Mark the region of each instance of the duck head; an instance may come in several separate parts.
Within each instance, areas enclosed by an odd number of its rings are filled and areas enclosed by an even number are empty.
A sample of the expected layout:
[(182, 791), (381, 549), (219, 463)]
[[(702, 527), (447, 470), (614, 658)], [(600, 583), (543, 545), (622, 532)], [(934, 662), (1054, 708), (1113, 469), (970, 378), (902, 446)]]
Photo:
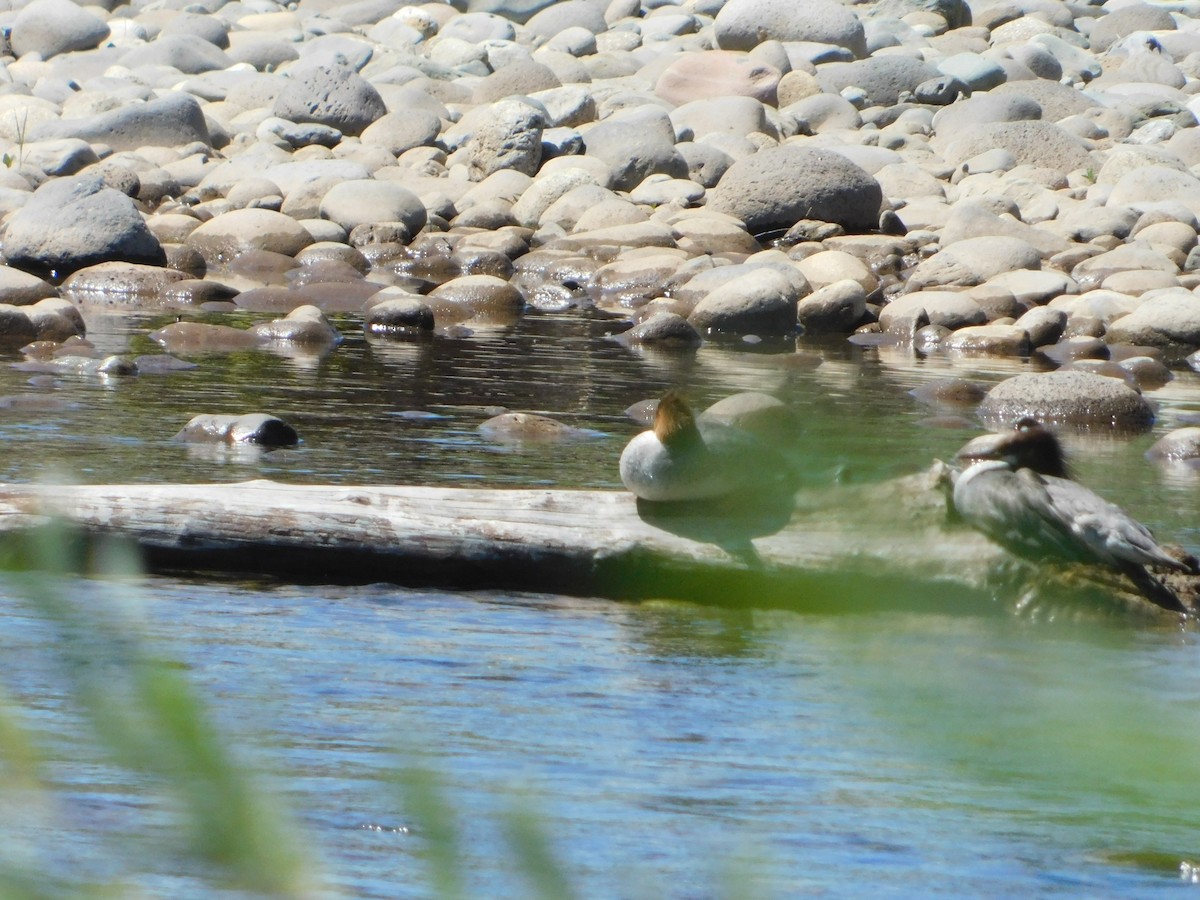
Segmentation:
[(956, 455), (955, 459), (967, 465), (984, 460), (1000, 460), (1014, 470), (1026, 468), (1043, 475), (1069, 479), (1069, 474), (1061, 445), (1054, 433), (1044, 427), (1036, 419), (1025, 417), (1016, 422), (1012, 430), (1000, 433), (984, 435), (973, 439), (963, 446)]
[(664, 447), (673, 448), (682, 448), (701, 441), (700, 433), (692, 410), (678, 390), (672, 389), (667, 391), (659, 401), (655, 415), (653, 429), (655, 434)]

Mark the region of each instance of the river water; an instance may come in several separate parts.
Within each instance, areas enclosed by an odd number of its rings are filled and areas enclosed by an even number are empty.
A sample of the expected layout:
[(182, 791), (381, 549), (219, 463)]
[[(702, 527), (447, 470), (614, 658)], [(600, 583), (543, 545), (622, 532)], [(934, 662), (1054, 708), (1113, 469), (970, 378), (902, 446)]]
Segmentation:
[[(873, 603), (870, 614), (798, 597), (795, 609), (521, 595), (238, 581), (178, 575), (125, 583), (63, 578), (57, 588), (88, 615), (117, 615), (133, 640), (180, 671), (209, 709), (217, 734), (293, 821), (319, 893), (361, 897), (438, 897), (423, 819), (404, 774), (419, 772), (457, 833), (453, 868), (466, 896), (635, 897), (947, 896), (1147, 896), (1180, 884), (1200, 860), (1200, 651), (1194, 631), (1101, 615), (1019, 615), (1005, 596), (990, 610), (944, 615)], [(265, 477), (286, 481), (619, 487), (615, 459), (637, 427), (623, 413), (628, 405), (680, 385), (699, 405), (747, 388), (773, 392), (799, 413), (809, 481), (866, 483), (919, 470), (979, 431), (908, 395), (919, 383), (952, 374), (991, 383), (1030, 364), (938, 359), (830, 342), (794, 345), (711, 344), (692, 354), (634, 354), (608, 340), (612, 320), (580, 312), (528, 315), (514, 328), (422, 343), (366, 343), (347, 316), (345, 344), (323, 358), (257, 352), (196, 357), (194, 370), (107, 380), (0, 368), (0, 412), (4, 480), (226, 481)], [(3, 860), (42, 868), (74, 885), (106, 884), (146, 896), (242, 896), (185, 852), (168, 786), (105, 758), (88, 732), (56, 622), (13, 585), (0, 591), (5, 692), (44, 757), (44, 790), (32, 809), (5, 798)], [(1080, 477), (1192, 551), (1200, 549), (1194, 473), (1155, 469), (1141, 457), (1153, 439), (1200, 408), (1196, 375), (1187, 372), (1153, 396), (1162, 406), (1153, 435), (1070, 438)], [(297, 449), (254, 456), (195, 450), (170, 439), (193, 413), (270, 411), (295, 424), (305, 442)], [(564, 443), (525, 445), (488, 441), (476, 426), (498, 407), (549, 414), (597, 434)], [(145, 333), (176, 314), (91, 313), (91, 336), (105, 351), (152, 352)], [(544, 838), (560, 882), (537, 882), (512, 841), (513, 821), (531, 821)]]

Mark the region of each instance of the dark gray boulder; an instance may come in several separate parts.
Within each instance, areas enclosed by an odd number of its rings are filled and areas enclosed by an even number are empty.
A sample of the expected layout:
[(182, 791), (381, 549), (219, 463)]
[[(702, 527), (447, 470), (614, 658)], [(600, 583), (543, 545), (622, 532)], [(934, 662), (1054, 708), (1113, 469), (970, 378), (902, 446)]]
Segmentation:
[(840, 154), (830, 150), (801, 148), (785, 145), (766, 149), (732, 164), (710, 195), (709, 206), (741, 219), (751, 233), (758, 234), (775, 230), (785, 230), (804, 218), (837, 223), (852, 232), (864, 232), (877, 227), (883, 197), (879, 183), (864, 170)]
[(387, 108), (378, 91), (349, 65), (307, 67), (293, 77), (275, 100), (272, 110), (273, 115), (295, 122), (315, 122), (336, 128), (344, 134), (357, 136), (370, 125), (387, 113)]
[(133, 200), (121, 192), (105, 186), (100, 177), (87, 176), (53, 180), (42, 185), (8, 223), (3, 240), (3, 253), (8, 262), (15, 266), (37, 272), (69, 273), (81, 268), (112, 260), (163, 266), (166, 262), (165, 252), (144, 221)]

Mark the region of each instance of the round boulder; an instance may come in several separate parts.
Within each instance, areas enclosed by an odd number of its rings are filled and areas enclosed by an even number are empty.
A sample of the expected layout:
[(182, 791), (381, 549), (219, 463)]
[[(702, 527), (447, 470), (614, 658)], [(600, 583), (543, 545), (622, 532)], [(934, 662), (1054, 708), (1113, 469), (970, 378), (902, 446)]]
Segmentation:
[(1112, 322), (1108, 327), (1107, 338), (1110, 343), (1122, 343), (1156, 347), (1181, 355), (1200, 347), (1200, 298), (1185, 289), (1167, 290), (1143, 301), (1130, 313)]
[(228, 262), (240, 253), (251, 250), (260, 250), (291, 257), (313, 241), (309, 232), (289, 216), (266, 209), (249, 208), (227, 212), (206, 222), (188, 235), (187, 244), (201, 254), (207, 263)]
[(21, 7), (11, 25), (10, 40), (13, 52), (18, 58), (32, 52), (45, 59), (64, 53), (87, 50), (97, 47), (109, 34), (109, 28), (102, 19), (70, 0), (35, 0)]
[(775, 268), (763, 267), (747, 271), (742, 277), (719, 286), (698, 303), (687, 319), (697, 330), (733, 334), (779, 335), (795, 333), (797, 322), (797, 302), (802, 291), (803, 279), (791, 277)]
[(1156, 462), (1168, 462), (1200, 459), (1200, 427), (1190, 426), (1173, 430), (1154, 443), (1146, 452), (1146, 457)]
[(386, 105), (376, 89), (350, 66), (309, 66), (292, 78), (277, 97), (272, 108), (272, 114), (294, 122), (313, 122), (330, 126), (348, 135), (360, 135), (367, 127), (387, 113)]
[(785, 145), (764, 149), (732, 165), (711, 193), (708, 206), (742, 220), (749, 231), (756, 234), (788, 228), (803, 219), (817, 219), (842, 225), (849, 232), (865, 232), (878, 226), (883, 191), (877, 181), (864, 170), (836, 152), (822, 149), (808, 149)]
[(1047, 423), (1061, 424), (1081, 428), (1114, 428), (1119, 430), (1139, 432), (1151, 428), (1154, 417), (1150, 404), (1138, 393), (1119, 380), (1081, 371), (1066, 370), (1043, 373), (1022, 374), (1009, 378), (993, 387), (979, 406), (978, 413), (988, 426), (1006, 427), (1027, 415)]
[(349, 232), (359, 225), (381, 222), (402, 222), (411, 235), (416, 235), (426, 225), (427, 213), (425, 206), (417, 196), (397, 183), (364, 179), (343, 182), (333, 185), (320, 202), (320, 217), (336, 222)]

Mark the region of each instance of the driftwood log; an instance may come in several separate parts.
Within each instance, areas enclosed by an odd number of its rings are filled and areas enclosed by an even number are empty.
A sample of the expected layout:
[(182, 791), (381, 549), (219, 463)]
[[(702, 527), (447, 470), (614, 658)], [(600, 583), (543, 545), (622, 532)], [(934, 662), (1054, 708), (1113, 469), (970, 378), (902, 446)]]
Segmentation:
[(137, 542), (149, 570), (269, 574), (297, 582), (372, 583), (536, 591), (627, 599), (663, 597), (733, 605), (819, 610), (929, 609), (943, 611), (999, 609), (1123, 609), (1163, 615), (1119, 579), (1092, 571), (1032, 571), (970, 530), (948, 521), (939, 466), (927, 472), (875, 485), (825, 487), (746, 505), (648, 505), (621, 491), (292, 485), (260, 480), (234, 484), (84, 485), (0, 485), (0, 534), (20, 533), (52, 521), (66, 523), (89, 537), (121, 537)]

